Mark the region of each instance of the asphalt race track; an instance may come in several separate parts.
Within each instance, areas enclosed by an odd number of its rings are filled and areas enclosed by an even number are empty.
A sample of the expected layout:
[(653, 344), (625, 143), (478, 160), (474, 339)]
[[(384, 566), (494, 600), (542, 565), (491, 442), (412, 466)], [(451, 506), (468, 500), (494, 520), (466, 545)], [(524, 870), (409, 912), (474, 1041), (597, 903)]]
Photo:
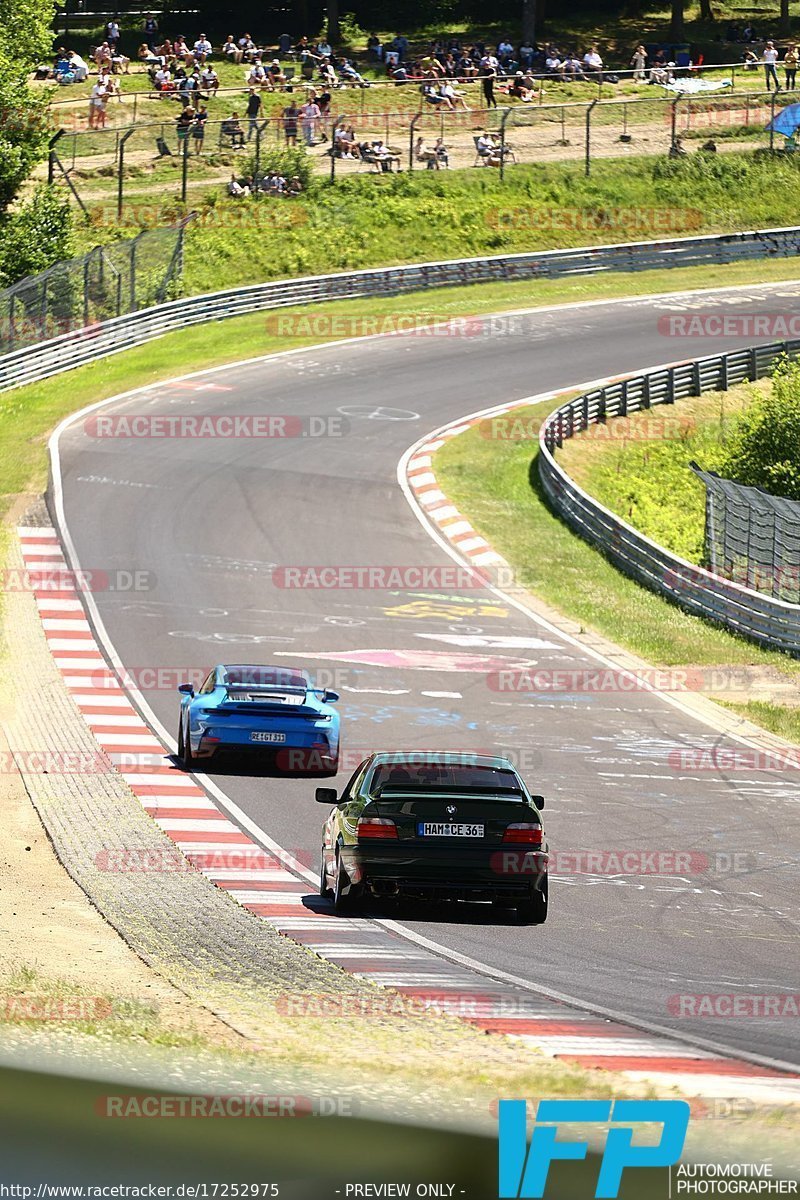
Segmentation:
[[(410, 445), (445, 422), (495, 404), (661, 363), (752, 343), (755, 339), (675, 339), (659, 334), (656, 318), (670, 311), (800, 313), (800, 285), (780, 284), (701, 296), (558, 308), (527, 317), (524, 331), (488, 337), (386, 337), (304, 350), (170, 384), (102, 409), (103, 414), (276, 414), (348, 420), (341, 436), (268, 439), (92, 437), (80, 417), (60, 435), (65, 520), (82, 568), (152, 572), (154, 586), (147, 592), (96, 592), (101, 620), (124, 666), (137, 678), (158, 667), (205, 668), (219, 661), (302, 664), (341, 692), (346, 767), (374, 748), (477, 749), (511, 753), (534, 789), (546, 794), (548, 835), (554, 850), (690, 850), (708, 859), (708, 868), (680, 876), (557, 873), (551, 884), (551, 915), (544, 928), (523, 928), (484, 905), (379, 910), (425, 937), (489, 966), (631, 1016), (800, 1066), (800, 1021), (712, 1020), (681, 1015), (675, 995), (799, 993), (797, 854), (800, 849), (800, 777), (795, 770), (699, 771), (680, 765), (676, 751), (737, 745), (655, 694), (555, 692), (520, 696), (491, 689), (492, 669), (524, 662), (543, 670), (596, 668), (592, 656), (486, 590), (301, 590), (276, 585), (275, 569), (290, 566), (453, 566), (451, 558), (425, 533), (396, 480), (397, 463)], [(313, 801), (314, 781), (222, 771), (212, 779), (266, 833), (316, 871), (324, 810)], [(177, 731), (178, 698), (171, 686), (141, 688), (152, 711), (174, 737)], [(746, 871), (727, 871), (728, 856), (745, 853)], [(547, 557), (547, 545), (530, 545), (532, 559)], [(176, 359), (176, 377), (194, 366)]]

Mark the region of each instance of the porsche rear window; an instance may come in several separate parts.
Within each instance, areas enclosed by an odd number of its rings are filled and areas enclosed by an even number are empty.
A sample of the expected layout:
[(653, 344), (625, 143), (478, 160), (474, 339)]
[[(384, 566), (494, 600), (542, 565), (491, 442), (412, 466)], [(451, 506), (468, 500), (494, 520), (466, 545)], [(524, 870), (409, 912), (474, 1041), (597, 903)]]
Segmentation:
[(259, 687), (285, 687), (306, 688), (309, 682), (305, 673), (288, 669), (253, 666), (226, 667), (221, 673), (221, 682), (228, 686)]

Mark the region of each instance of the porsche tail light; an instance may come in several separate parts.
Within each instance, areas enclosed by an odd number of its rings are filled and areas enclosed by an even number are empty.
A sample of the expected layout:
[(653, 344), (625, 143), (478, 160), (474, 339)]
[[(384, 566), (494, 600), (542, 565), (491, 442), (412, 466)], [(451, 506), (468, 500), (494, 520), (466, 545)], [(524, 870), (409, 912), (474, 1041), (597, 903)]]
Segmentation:
[(542, 846), (543, 830), (541, 824), (527, 823), (514, 823), (507, 826), (503, 838), (503, 843), (523, 844), (537, 846)]
[(361, 817), (358, 822), (357, 835), (359, 840), (386, 839), (397, 839), (397, 828), (393, 820), (386, 818), (369, 818)]

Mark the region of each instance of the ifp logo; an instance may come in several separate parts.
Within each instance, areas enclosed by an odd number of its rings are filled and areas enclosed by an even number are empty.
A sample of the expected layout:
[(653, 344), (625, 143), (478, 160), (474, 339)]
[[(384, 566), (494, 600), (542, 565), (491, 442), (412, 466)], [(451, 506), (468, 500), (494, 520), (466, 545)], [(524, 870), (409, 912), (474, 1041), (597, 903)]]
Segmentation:
[[(628, 1167), (667, 1167), (677, 1162), (683, 1149), (690, 1113), (689, 1103), (682, 1100), (542, 1100), (538, 1104), (531, 1142), (528, 1148), (526, 1128), (527, 1110), (524, 1100), (500, 1100), (499, 1105), (499, 1195), (502, 1200), (538, 1200), (543, 1197), (551, 1162), (558, 1160), (582, 1160), (587, 1156), (588, 1144), (583, 1141), (559, 1141), (556, 1136), (561, 1125), (573, 1123), (611, 1123), (594, 1194), (597, 1200), (613, 1200), (618, 1194), (624, 1169)], [(662, 1125), (660, 1140), (652, 1145), (633, 1145), (634, 1126), (642, 1123)]]

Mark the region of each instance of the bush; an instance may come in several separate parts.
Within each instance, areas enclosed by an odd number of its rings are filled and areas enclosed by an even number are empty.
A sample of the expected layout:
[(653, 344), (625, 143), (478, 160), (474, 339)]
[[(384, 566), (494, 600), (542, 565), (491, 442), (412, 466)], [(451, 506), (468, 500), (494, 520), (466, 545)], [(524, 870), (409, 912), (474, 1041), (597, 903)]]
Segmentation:
[(719, 473), (743, 485), (758, 487), (777, 496), (800, 501), (800, 363), (783, 358), (777, 363), (773, 371), (771, 385), (766, 393), (753, 389), (753, 401), (738, 426), (727, 453), (719, 465)]
[(69, 258), (72, 252), (72, 220), (68, 202), (59, 191), (42, 185), (34, 192), (33, 197), (18, 210), (6, 216), (0, 225), (0, 286), (8, 286), (26, 276), (37, 274), (59, 261)]

